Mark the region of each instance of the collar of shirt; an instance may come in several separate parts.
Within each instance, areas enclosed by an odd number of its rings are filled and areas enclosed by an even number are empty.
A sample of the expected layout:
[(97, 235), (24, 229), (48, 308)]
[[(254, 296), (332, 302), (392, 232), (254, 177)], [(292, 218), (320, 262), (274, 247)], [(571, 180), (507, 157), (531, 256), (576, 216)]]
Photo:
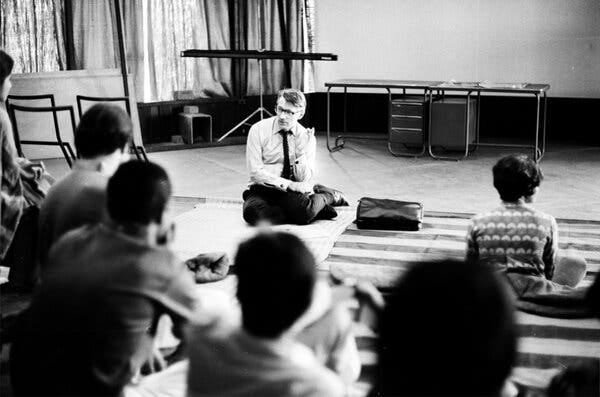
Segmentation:
[[(275, 117), (273, 121), (272, 130), (272, 134), (274, 135), (278, 134), (281, 130), (282, 129), (278, 128), (277, 122), (277, 118)], [(298, 123), (296, 123), (292, 128), (290, 131), (294, 137), (297, 137), (300, 131), (298, 127)]]

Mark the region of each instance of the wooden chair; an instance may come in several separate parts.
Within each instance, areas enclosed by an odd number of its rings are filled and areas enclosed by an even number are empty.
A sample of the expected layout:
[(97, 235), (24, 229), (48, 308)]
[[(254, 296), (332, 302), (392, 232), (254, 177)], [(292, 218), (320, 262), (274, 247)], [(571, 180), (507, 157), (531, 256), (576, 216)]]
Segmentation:
[[(71, 124), (74, 132), (75, 128), (75, 123), (74, 112), (72, 106), (56, 106), (53, 94), (47, 94), (45, 95), (33, 95), (25, 96), (9, 95), (7, 99), (7, 107), (9, 115), (13, 124), (13, 129), (15, 145), (20, 156), (23, 156), (22, 145), (59, 146), (69, 166), (72, 167), (73, 162), (76, 158), (69, 142), (64, 141), (61, 136), (57, 113), (65, 111), (69, 112)], [(36, 113), (51, 113), (53, 121), (54, 133), (55, 140), (24, 140), (20, 139), (18, 117), (21, 112)], [(25, 102), (39, 105), (39, 101), (43, 101), (48, 100), (50, 106), (23, 106), (15, 104), (17, 101), (21, 103)]]
[[(120, 103), (124, 108), (131, 118), (131, 111), (129, 99), (128, 97), (94, 97), (78, 95), (76, 97), (79, 117), (80, 121), (84, 112), (93, 104), (98, 103)], [(140, 160), (148, 161), (147, 155), (143, 145), (136, 145), (132, 138), (133, 143), (131, 149), (136, 156), (137, 159)], [(92, 104), (85, 106), (86, 101)]]

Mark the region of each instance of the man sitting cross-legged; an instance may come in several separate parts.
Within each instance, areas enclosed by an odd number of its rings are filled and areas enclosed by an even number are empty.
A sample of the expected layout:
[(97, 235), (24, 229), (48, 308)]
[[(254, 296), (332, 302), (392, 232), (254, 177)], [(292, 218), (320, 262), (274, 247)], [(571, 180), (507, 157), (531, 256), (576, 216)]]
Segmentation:
[(132, 136), (132, 123), (126, 112), (118, 106), (103, 104), (96, 104), (83, 115), (74, 135), (78, 158), (69, 174), (53, 185), (41, 206), (39, 225), (39, 261), (43, 270), (50, 247), (65, 232), (88, 223), (96, 223), (106, 218), (106, 186), (109, 178), (116, 170), (120, 163), (128, 159), (127, 148)]
[(41, 396), (90, 396), (118, 396), (145, 362), (152, 357), (154, 337), (159, 317), (168, 314), (174, 322), (173, 332), (177, 336), (181, 335), (181, 328), (192, 316), (196, 303), (192, 275), (165, 245), (171, 240), (173, 228), (163, 215), (171, 193), (171, 186), (167, 175), (161, 167), (152, 163), (131, 161), (121, 165), (108, 182), (107, 193), (108, 222), (84, 226), (65, 234), (53, 246), (48, 257), (49, 268), (28, 309), (20, 320), (17, 335), (11, 349), (10, 368), (12, 386), (16, 395)]
[(295, 236), (282, 232), (258, 235), (240, 245), (235, 261), (238, 277), (237, 297), (241, 308), (241, 325), (223, 316), (196, 326), (189, 337), (189, 353), (188, 396), (224, 395), (229, 396), (333, 396), (344, 395), (346, 385), (357, 378), (360, 367), (349, 315), (335, 310), (326, 312), (319, 317), (320, 310), (314, 307), (323, 303), (318, 291), (314, 258), (304, 243)]
[(349, 205), (341, 192), (312, 182), (316, 169), (315, 159), (316, 141), (313, 130), (305, 128), (298, 122), (305, 114), (306, 102), (304, 94), (297, 89), (283, 89), (278, 94), (276, 109), (277, 116), (262, 120), (252, 126), (249, 132), (246, 150), (246, 161), (250, 176), (250, 184), (248, 190), (244, 191), (243, 219), (253, 226), (260, 223), (275, 224), (291, 223), (303, 225), (308, 224), (317, 219), (333, 219), (338, 215), (333, 206)]

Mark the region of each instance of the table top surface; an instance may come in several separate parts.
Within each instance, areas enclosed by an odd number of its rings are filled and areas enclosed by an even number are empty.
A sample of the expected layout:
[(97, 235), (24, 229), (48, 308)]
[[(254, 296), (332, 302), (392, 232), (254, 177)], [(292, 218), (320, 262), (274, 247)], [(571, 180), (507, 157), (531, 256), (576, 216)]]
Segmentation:
[(434, 89), (440, 89), (454, 91), (470, 91), (518, 93), (539, 93), (547, 91), (550, 89), (550, 85), (545, 83), (519, 83), (507, 82), (503, 83), (489, 82), (443, 82), (429, 88)]
[(324, 87), (352, 87), (375, 88), (405, 88), (428, 89), (434, 89), (453, 91), (471, 91), (507, 93), (541, 93), (550, 90), (550, 85), (543, 83), (513, 83), (477, 82), (456, 82), (452, 81), (448, 82), (438, 81), (416, 80), (396, 80), (374, 79), (343, 79), (330, 82), (326, 82)]
[(410, 80), (397, 80), (375, 79), (343, 79), (330, 82), (326, 82), (325, 87), (356, 87), (379, 88), (428, 88), (433, 85), (437, 85), (443, 83), (442, 81), (432, 81)]

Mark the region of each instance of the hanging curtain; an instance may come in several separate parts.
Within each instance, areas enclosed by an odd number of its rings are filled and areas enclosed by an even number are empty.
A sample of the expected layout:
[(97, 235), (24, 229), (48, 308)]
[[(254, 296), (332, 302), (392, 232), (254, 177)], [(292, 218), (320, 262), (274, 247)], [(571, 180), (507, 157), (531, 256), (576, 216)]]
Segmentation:
[(231, 96), (231, 59), (184, 58), (180, 57), (180, 51), (187, 49), (229, 49), (229, 6), (227, 0), (149, 0), (148, 10), (149, 18), (148, 42), (149, 46), (149, 74), (150, 86), (155, 88), (155, 97), (161, 100), (172, 99), (173, 90), (192, 90), (198, 96), (208, 97)]
[[(65, 0), (71, 2), (71, 14), (73, 41), (73, 69), (97, 69), (120, 68), (120, 64), (115, 9), (113, 0)], [(120, 4), (123, 19), (124, 39), (128, 71), (132, 76), (137, 101), (141, 101), (145, 96), (144, 87), (144, 37), (143, 0), (122, 0)]]
[(15, 60), (14, 73), (32, 73), (62, 70), (66, 69), (63, 10), (64, 6), (63, 0), (1, 0), (0, 5), (0, 17), (1, 33), (0, 46)]
[[(305, 14), (304, 10), (305, 6), (304, 0), (237, 0), (237, 8), (238, 23), (237, 28), (238, 36), (236, 43), (241, 47), (237, 49), (257, 50), (262, 49), (268, 50), (301, 52), (305, 51), (303, 19)], [(304, 89), (304, 61), (289, 61), (277, 60), (266, 60), (262, 62), (262, 73), (260, 72), (258, 62), (250, 59), (246, 64), (245, 71), (240, 75), (246, 95), (254, 95), (259, 93), (259, 79), (261, 79), (264, 94), (272, 94), (284, 87), (292, 86), (300, 89)]]
[(117, 33), (114, 27), (115, 14), (112, 0), (100, 0), (76, 1), (72, 1), (72, 22), (74, 53), (74, 69), (96, 69), (117, 68), (119, 64), (117, 41)]
[[(304, 0), (304, 9), (303, 7), (304, 14), (302, 19), (304, 31), (303, 38), (303, 48), (305, 52), (312, 53), (316, 52), (316, 36), (315, 5), (315, 0)], [(305, 64), (303, 86), (305, 92), (315, 92), (314, 81), (314, 61), (306, 61)]]

